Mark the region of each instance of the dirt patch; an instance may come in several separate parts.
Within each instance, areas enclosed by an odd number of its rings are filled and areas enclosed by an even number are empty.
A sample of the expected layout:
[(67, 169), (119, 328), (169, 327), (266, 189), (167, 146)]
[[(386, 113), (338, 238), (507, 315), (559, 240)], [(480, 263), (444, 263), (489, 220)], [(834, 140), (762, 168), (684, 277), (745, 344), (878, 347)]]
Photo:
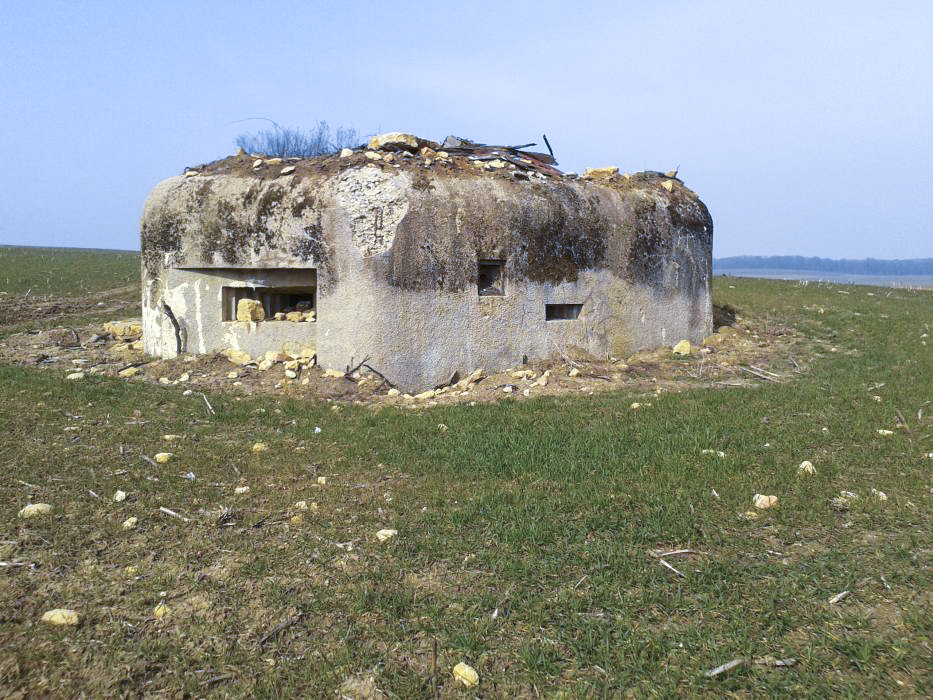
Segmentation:
[[(46, 322), (52, 319), (63, 321), (69, 317), (82, 315), (115, 313), (122, 309), (132, 308), (138, 305), (138, 284), (102, 292), (91, 297), (70, 297), (0, 294), (0, 333), (6, 328), (31, 321)], [(133, 301), (128, 303), (126, 297), (129, 293), (133, 293)]]
[[(675, 355), (669, 347), (638, 353), (627, 358), (596, 358), (570, 355), (495, 372), (478, 369), (466, 377), (455, 377), (451, 383), (413, 396), (393, 389), (374, 367), (349, 368), (343, 377), (326, 377), (311, 361), (290, 369), (281, 361), (262, 371), (256, 362), (240, 367), (221, 354), (185, 355), (167, 361), (146, 356), (138, 336), (116, 337), (101, 324), (72, 327), (64, 326), (14, 334), (0, 340), (0, 362), (34, 367), (72, 374), (79, 371), (87, 375), (120, 376), (127, 380), (179, 387), (196, 392), (250, 395), (276, 394), (319, 400), (375, 405), (389, 404), (412, 408), (464, 402), (478, 402), (571, 394), (586, 394), (623, 388), (657, 395), (697, 387), (750, 386), (765, 382), (784, 382), (805, 371), (814, 343), (791, 327), (737, 314), (735, 309), (716, 307), (717, 331), (687, 355)], [(6, 308), (26, 309), (17, 312), (17, 318), (35, 318), (41, 308), (47, 316), (66, 315), (76, 309), (87, 311), (87, 306), (74, 300), (38, 299), (30, 302), (19, 297), (4, 297)]]

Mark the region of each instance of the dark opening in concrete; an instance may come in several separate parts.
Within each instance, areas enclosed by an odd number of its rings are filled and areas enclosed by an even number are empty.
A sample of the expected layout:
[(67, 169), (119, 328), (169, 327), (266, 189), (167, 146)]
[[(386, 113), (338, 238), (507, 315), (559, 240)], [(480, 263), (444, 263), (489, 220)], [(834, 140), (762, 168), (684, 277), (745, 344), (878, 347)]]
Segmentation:
[(577, 319), (582, 309), (583, 304), (545, 304), (546, 317), (546, 321), (565, 320), (570, 320)]
[(477, 286), (479, 296), (505, 296), (504, 260), (479, 260), (478, 265)]

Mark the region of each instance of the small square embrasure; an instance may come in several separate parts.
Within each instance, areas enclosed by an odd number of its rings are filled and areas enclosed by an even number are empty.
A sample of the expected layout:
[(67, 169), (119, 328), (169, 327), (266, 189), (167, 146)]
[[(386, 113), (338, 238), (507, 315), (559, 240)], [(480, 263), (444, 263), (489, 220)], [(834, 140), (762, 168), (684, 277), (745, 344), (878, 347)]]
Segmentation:
[(479, 296), (501, 296), (505, 295), (504, 260), (480, 260), (478, 264), (477, 287)]

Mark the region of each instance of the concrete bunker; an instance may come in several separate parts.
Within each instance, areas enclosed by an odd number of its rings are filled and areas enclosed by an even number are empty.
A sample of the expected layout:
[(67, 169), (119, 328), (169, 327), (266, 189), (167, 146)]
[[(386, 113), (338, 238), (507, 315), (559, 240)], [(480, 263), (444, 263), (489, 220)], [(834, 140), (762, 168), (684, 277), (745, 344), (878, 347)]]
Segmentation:
[(142, 215), (143, 319), (146, 352), (158, 356), (231, 350), (257, 358), (270, 351), (316, 358), (322, 367), (341, 369), (365, 361), (402, 389), (430, 388), (479, 367), (500, 370), (534, 359), (577, 353), (618, 357), (688, 338), (696, 343), (711, 332), (712, 221), (705, 206), (675, 175), (651, 172), (622, 175), (614, 168), (587, 171), (582, 177), (560, 173), (552, 158), (513, 147), (486, 146), (450, 137), (442, 145), (402, 133), (375, 137), (368, 147), (317, 158), (283, 159), (243, 153), (189, 170), (154, 187)]

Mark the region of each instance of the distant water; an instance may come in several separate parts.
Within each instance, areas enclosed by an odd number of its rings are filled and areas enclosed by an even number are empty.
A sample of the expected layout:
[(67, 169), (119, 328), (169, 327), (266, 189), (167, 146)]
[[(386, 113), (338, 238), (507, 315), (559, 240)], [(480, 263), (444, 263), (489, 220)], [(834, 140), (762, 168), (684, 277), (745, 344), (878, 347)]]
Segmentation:
[(805, 281), (821, 281), (842, 284), (865, 285), (887, 287), (933, 288), (933, 275), (876, 275), (821, 271), (785, 269), (722, 269), (714, 266), (714, 275), (722, 275), (726, 276)]

